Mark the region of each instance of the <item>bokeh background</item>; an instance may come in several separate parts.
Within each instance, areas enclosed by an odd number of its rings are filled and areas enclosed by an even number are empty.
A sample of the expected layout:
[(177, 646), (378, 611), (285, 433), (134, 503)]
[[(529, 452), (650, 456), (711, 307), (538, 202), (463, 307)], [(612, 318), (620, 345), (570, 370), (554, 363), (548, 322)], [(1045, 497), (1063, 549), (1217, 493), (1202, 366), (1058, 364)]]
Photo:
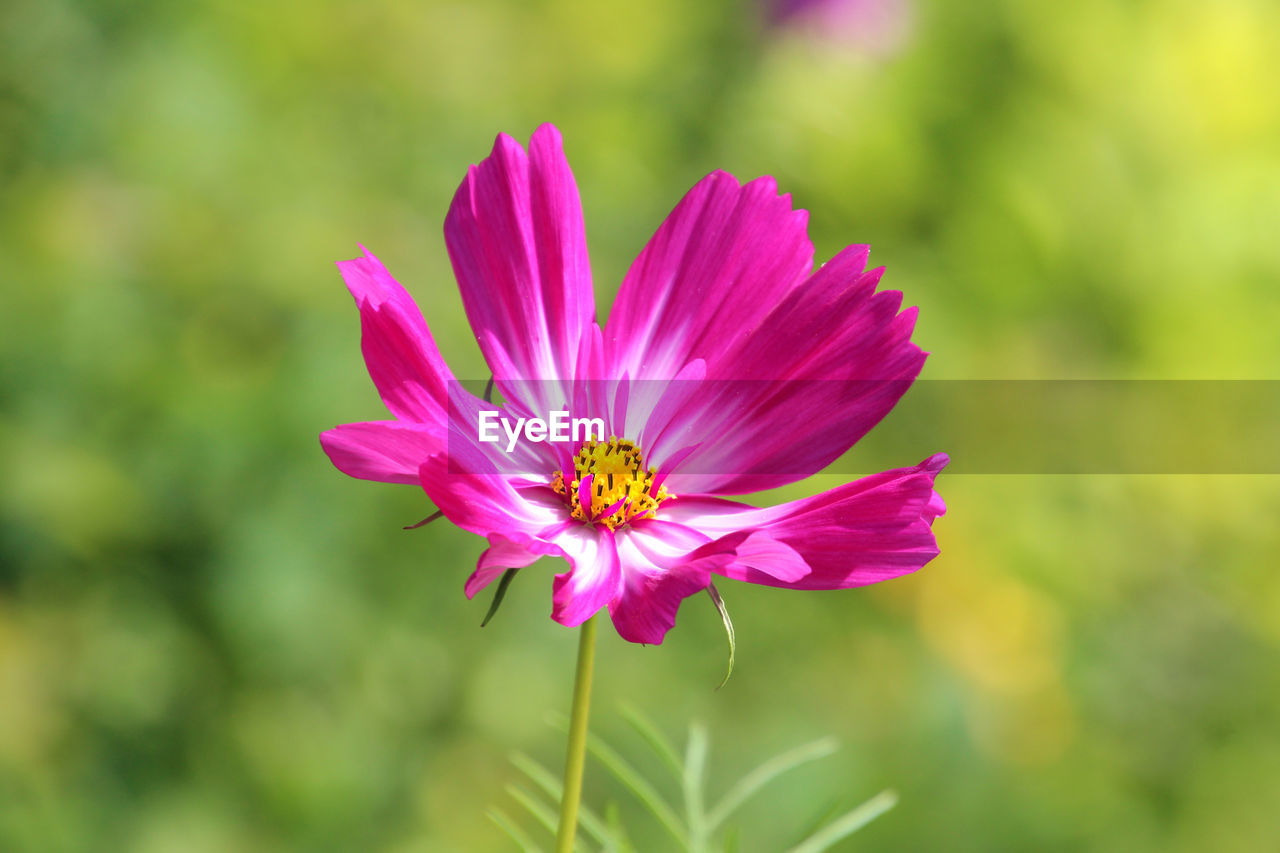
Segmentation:
[[(455, 186), (502, 129), (524, 139), (542, 120), (559, 124), (581, 188), (602, 317), (630, 260), (688, 186), (715, 167), (745, 178), (768, 172), (808, 210), (820, 258), (859, 241), (921, 312), (916, 340), (932, 353), (927, 378), (1280, 378), (1280, 6), (1260, 0), (861, 2), (821, 22), (737, 2), (208, 2), (7, 0), (0, 14), (0, 850), (15, 851), (502, 851), (514, 849), (484, 812), (507, 799), (513, 748), (558, 768), (563, 741), (546, 716), (567, 709), (576, 634), (549, 621), (551, 563), (523, 573), (490, 627), (460, 590), (482, 542), (444, 524), (402, 532), (431, 509), (418, 489), (347, 480), (322, 455), (315, 434), (337, 423), (382, 416), (359, 356), (357, 315), (332, 264), (366, 243), (414, 293), (458, 376), (486, 376), (453, 284), (439, 227)], [(841, 752), (789, 778), (741, 821), (743, 851), (778, 851), (821, 815), (893, 786), (903, 802), (838, 850), (1252, 851), (1280, 848), (1280, 484), (1274, 476), (942, 476), (951, 513), (936, 524), (943, 555), (920, 574), (866, 590), (806, 594), (722, 583), (738, 632), (738, 670), (722, 691), (725, 639), (709, 601), (691, 598), (663, 647), (635, 647), (602, 630), (594, 726), (647, 767), (616, 709), (632, 701), (677, 739), (692, 718), (710, 725), (714, 790), (774, 751), (832, 733)], [(590, 766), (587, 802), (617, 797), (641, 850), (666, 850), (662, 832)], [(831, 485), (818, 478), (781, 495), (791, 497)]]

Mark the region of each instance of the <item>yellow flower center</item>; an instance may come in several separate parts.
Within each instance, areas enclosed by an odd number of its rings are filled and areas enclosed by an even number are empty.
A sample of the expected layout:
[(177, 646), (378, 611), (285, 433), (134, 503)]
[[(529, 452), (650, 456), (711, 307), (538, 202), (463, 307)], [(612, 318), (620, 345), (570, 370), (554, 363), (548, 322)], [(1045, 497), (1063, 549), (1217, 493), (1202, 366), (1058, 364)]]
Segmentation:
[[(645, 468), (640, 448), (633, 441), (611, 437), (608, 442), (587, 441), (574, 457), (573, 479), (566, 485), (563, 472), (555, 470), (551, 483), (553, 490), (568, 499), (573, 519), (602, 524), (611, 529), (634, 520), (653, 517), (656, 510), (663, 501), (674, 497), (661, 485), (654, 489), (656, 468)], [(588, 496), (582, 492), (583, 481), (589, 477), (586, 490), (590, 497), (585, 507), (582, 500)]]

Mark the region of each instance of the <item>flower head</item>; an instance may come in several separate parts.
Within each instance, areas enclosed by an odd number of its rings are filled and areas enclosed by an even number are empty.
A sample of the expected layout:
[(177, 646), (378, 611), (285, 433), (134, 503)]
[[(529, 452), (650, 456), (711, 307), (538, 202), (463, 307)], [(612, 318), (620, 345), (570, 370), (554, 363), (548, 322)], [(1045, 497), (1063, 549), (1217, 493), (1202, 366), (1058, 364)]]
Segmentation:
[[(719, 171), (697, 183), (662, 224), (625, 277), (606, 324), (597, 324), (580, 200), (556, 128), (545, 124), (534, 133), (527, 152), (512, 138), (500, 134), (489, 157), (469, 170), (446, 217), (445, 236), (466, 312), (504, 404), (490, 404), (455, 381), (411, 297), (370, 253), (338, 265), (362, 315), (362, 347), (369, 373), (394, 419), (342, 425), (320, 435), (332, 463), (351, 477), (420, 485), (449, 521), (489, 541), (464, 589), (470, 598), (509, 569), (527, 567), (543, 556), (563, 557), (570, 568), (554, 578), (552, 617), (564, 625), (578, 625), (606, 606), (622, 638), (660, 644), (684, 598), (708, 587), (714, 575), (793, 589), (838, 589), (881, 581), (918, 569), (938, 554), (931, 523), (946, 510), (932, 483), (947, 457), (861, 479), (806, 499), (760, 509), (725, 497), (796, 482), (830, 464), (885, 415), (918, 374), (926, 355), (910, 341), (916, 311), (900, 311), (901, 293), (875, 290), (883, 270), (866, 270), (868, 247), (851, 245), (814, 271), (806, 218), (767, 176), (744, 184)], [(589, 426), (557, 443), (545, 419), (558, 410)], [(478, 424), (498, 415), (513, 438), (510, 442), (486, 440)]]
[(765, 11), (768, 25), (777, 30), (797, 30), (814, 41), (852, 48), (867, 54), (886, 58), (898, 52), (908, 39), (912, 28), (912, 11), (909, 0), (766, 0)]

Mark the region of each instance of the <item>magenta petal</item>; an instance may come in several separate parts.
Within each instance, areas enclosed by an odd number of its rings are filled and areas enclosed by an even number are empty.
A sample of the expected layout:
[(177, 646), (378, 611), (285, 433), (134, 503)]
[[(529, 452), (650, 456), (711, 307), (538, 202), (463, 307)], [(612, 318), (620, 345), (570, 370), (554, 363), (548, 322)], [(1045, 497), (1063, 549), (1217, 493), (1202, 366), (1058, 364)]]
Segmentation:
[(692, 404), (696, 409), (701, 405), (696, 402), (699, 395), (705, 393), (706, 363), (701, 359), (694, 359), (686, 365), (668, 382), (652, 381), (646, 384), (649, 398), (657, 391), (661, 395), (645, 413), (645, 422), (638, 432), (641, 444), (648, 449), (650, 463), (666, 468), (671, 456), (690, 443), (705, 439), (703, 434), (690, 434), (692, 425), (678, 413)]
[(362, 349), (369, 373), (387, 408), (396, 418), (426, 424), (442, 430), (445, 421), (448, 383), (453, 379), (414, 301), (374, 255), (365, 250), (364, 257), (339, 262), (337, 266), (360, 311), (362, 328)]
[(579, 505), (585, 515), (589, 518), (593, 517), (591, 510), (591, 487), (594, 480), (594, 474), (588, 474), (581, 478), (577, 493)]
[(509, 569), (527, 567), (543, 556), (566, 556), (558, 546), (518, 533), (506, 534), (493, 534), (489, 536), (490, 547), (483, 552), (478, 560), (476, 569), (466, 582), (464, 589), (466, 597), (470, 599)]
[[(932, 496), (922, 515), (927, 520), (931, 522), (936, 518), (946, 514), (947, 509), (945, 502), (941, 496), (935, 491)], [(931, 475), (936, 476), (950, 461), (948, 456), (942, 452), (923, 461), (920, 467)]]
[(696, 561), (708, 559), (708, 569), (732, 577), (739, 567), (749, 567), (753, 571), (765, 574), (785, 585), (793, 585), (812, 572), (810, 566), (794, 548), (760, 530), (746, 530), (733, 533), (716, 540), (697, 551), (692, 559)]
[(520, 417), (527, 417), (533, 414), (512, 404), (502, 407), (486, 402), (465, 390), (459, 382), (450, 386), (449, 424), (446, 440), (453, 468), (474, 471), (494, 471), (507, 475), (520, 475), (545, 483), (549, 478), (548, 472), (560, 467), (560, 449), (566, 446), (545, 442), (537, 443), (519, 440), (511, 453), (506, 452), (507, 438), (499, 432), (499, 442), (480, 442), (478, 433), (479, 413), (486, 410), (499, 412), (499, 416), (513, 423)]
[(569, 627), (580, 625), (608, 604), (619, 594), (622, 579), (618, 553), (613, 533), (606, 528), (581, 525), (573, 525), (566, 528), (554, 541), (562, 549), (571, 566), (570, 571), (554, 576), (552, 619)]
[[(710, 533), (726, 533), (690, 554), (691, 561), (710, 559), (709, 569), (736, 580), (801, 589), (837, 589), (873, 583), (918, 570), (939, 553), (931, 526), (943, 506), (933, 487), (935, 476), (948, 460), (940, 453), (916, 466), (885, 472), (832, 489), (817, 496), (763, 509), (749, 509), (728, 501), (691, 498), (670, 514), (680, 523)], [(777, 576), (777, 551), (757, 545), (755, 552), (736, 550), (761, 535), (794, 551), (809, 566), (810, 572), (792, 580)]]
[(428, 429), (416, 424), (396, 421), (379, 421), (346, 424), (321, 433), (320, 440), (323, 448), (335, 466), (344, 473), (352, 477), (391, 483), (420, 484), (419, 467), (429, 457), (444, 450), (445, 440)]
[(419, 475), (422, 488), (449, 521), (466, 530), (486, 537), (499, 533), (510, 536), (513, 531), (536, 537), (563, 522), (565, 515), (564, 506), (549, 489), (516, 489), (508, 478), (493, 473), (476, 473), (475, 467), (466, 472), (450, 470), (449, 460), (444, 452), (430, 457), (420, 466)]
[(915, 308), (899, 313), (901, 293), (875, 290), (881, 271), (864, 272), (867, 248), (854, 245), (839, 254), (772, 310), (751, 338), (723, 355), (715, 369), (719, 372), (671, 423), (692, 436), (708, 436), (674, 472), (669, 487), (672, 491), (725, 494), (749, 492), (780, 486), (809, 476), (832, 462), (883, 418), (913, 382), (925, 360), (925, 354), (910, 341), (915, 319)]
[(611, 618), (620, 636), (631, 642), (660, 645), (666, 634), (674, 625), (680, 604), (686, 598), (706, 588), (711, 579), (705, 564), (681, 563), (673, 558), (670, 562), (659, 555), (669, 544), (685, 551), (678, 543), (665, 543), (661, 538), (663, 528), (637, 527), (619, 533), (617, 540), (624, 581), (620, 594), (609, 606)]
[(595, 309), (580, 200), (574, 179), (563, 153), (560, 133), (548, 123), (534, 133), (527, 153), (511, 136), (499, 135), (490, 156), (470, 170), (454, 198), (445, 223), (446, 242), (466, 311), (488, 363), (499, 379), (572, 379), (581, 336), (594, 324)]
[(696, 184), (670, 214), (626, 274), (606, 325), (605, 338), (613, 357), (615, 376), (627, 371), (633, 380), (670, 378), (692, 359), (702, 358), (713, 365), (718, 355), (749, 335), (771, 309), (810, 272), (813, 249), (806, 232), (807, 213), (792, 210), (789, 195), (779, 196), (775, 181), (767, 176), (742, 185), (729, 173), (715, 172)]
[(611, 430), (614, 434), (627, 435), (626, 422), (631, 384), (627, 373), (623, 372), (616, 384), (614, 393), (613, 406), (610, 419), (612, 426)]
[(629, 495), (624, 495), (623, 497), (601, 511), (600, 517), (608, 519), (607, 518), (622, 508), (623, 506), (629, 499)]

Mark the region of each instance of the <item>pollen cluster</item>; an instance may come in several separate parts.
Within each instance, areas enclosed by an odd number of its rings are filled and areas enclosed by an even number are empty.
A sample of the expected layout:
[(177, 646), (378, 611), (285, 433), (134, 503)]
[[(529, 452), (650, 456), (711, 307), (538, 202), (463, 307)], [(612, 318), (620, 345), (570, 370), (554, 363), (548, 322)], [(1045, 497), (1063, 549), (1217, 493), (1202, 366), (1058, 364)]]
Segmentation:
[[(640, 448), (630, 440), (611, 437), (608, 442), (587, 441), (574, 457), (573, 478), (567, 485), (562, 471), (555, 471), (551, 483), (553, 490), (566, 498), (571, 508), (571, 517), (582, 521), (602, 524), (611, 529), (637, 519), (652, 518), (659, 504), (672, 497), (663, 485), (654, 490), (656, 468), (645, 468)], [(590, 497), (585, 507), (582, 502), (588, 493)], [(587, 483), (585, 493), (582, 488), (584, 479)]]

